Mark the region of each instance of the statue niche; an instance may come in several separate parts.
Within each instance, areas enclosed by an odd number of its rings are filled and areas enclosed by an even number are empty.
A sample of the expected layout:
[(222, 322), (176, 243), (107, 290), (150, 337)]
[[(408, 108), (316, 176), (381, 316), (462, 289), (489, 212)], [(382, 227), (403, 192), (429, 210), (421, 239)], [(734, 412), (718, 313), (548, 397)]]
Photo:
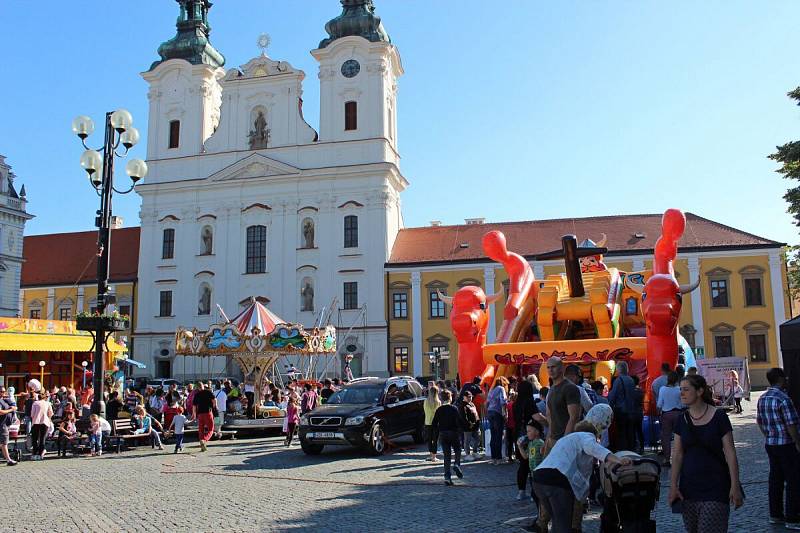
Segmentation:
[(314, 291), (312, 283), (309, 278), (305, 278), (302, 285), (301, 292), (302, 304), (301, 311), (307, 311), (314, 312)]
[(211, 307), (211, 290), (209, 286), (205, 284), (203, 284), (200, 289), (200, 295), (198, 305), (198, 315), (210, 315)]
[(210, 226), (206, 226), (202, 229), (201, 236), (201, 255), (212, 255), (213, 251), (213, 232)]
[(267, 126), (267, 122), (263, 110), (259, 110), (253, 124), (254, 129), (250, 131), (248, 136), (250, 149), (260, 149), (267, 148), (270, 140), (270, 131)]
[(313, 248), (315, 247), (314, 243), (315, 233), (314, 223), (312, 219), (306, 218), (303, 222), (302, 232), (303, 240), (303, 248)]

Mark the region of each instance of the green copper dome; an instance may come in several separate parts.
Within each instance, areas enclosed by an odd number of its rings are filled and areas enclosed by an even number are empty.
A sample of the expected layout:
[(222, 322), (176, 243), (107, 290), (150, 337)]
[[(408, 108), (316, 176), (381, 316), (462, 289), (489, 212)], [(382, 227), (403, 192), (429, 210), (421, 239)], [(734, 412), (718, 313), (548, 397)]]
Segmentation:
[(319, 48), (325, 48), (337, 39), (349, 36), (360, 36), (372, 42), (392, 42), (382, 24), (380, 17), (376, 15), (373, 0), (340, 0), (343, 7), (342, 14), (328, 22), (324, 28), (330, 37), (320, 42)]
[(160, 45), (157, 52), (162, 59), (151, 64), (150, 70), (170, 59), (184, 59), (193, 64), (203, 64), (221, 68), (225, 63), (225, 57), (211, 45), (209, 38), (211, 28), (208, 22), (208, 12), (213, 5), (209, 0), (176, 0), (180, 6), (180, 14), (176, 22), (177, 32), (176, 36)]

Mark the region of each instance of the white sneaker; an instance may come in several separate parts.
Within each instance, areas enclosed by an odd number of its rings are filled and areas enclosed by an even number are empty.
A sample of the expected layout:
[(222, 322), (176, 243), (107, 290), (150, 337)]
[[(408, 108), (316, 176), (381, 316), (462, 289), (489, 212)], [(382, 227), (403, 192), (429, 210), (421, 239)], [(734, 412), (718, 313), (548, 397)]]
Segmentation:
[(517, 501), (522, 501), (525, 495), (525, 491), (521, 490), (519, 490), (517, 495), (516, 498)]
[(471, 462), (474, 460), (472, 456), (470, 455), (465, 455), (462, 459), (462, 461), (467, 462)]

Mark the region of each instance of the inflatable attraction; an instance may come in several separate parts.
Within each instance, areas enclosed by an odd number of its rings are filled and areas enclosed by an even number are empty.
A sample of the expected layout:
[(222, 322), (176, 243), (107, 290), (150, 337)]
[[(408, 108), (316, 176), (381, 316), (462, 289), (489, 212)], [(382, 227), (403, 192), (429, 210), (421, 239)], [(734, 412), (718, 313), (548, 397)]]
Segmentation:
[[(536, 256), (538, 261), (562, 259), (565, 272), (536, 279), (528, 260), (508, 250), (505, 236), (499, 231), (488, 232), (481, 241), (486, 256), (503, 265), (509, 277), (508, 294), (487, 295), (479, 286), (464, 286), (452, 296), (439, 296), (452, 307), (451, 326), (459, 346), (458, 369), (462, 382), (480, 375), (483, 385), (489, 386), (500, 376), (537, 374), (542, 384), (549, 383), (545, 360), (557, 355), (567, 364), (578, 364), (587, 379), (611, 379), (617, 361), (628, 361), (631, 374), (638, 374), (647, 392), (651, 381), (660, 375), (661, 364), (665, 362), (674, 367), (687, 345), (677, 331), (683, 296), (698, 287), (699, 279), (692, 285), (679, 285), (672, 265), (677, 256), (678, 242), (685, 231), (686, 219), (682, 211), (670, 208), (663, 214), (661, 234), (655, 245), (652, 269), (635, 272), (624, 272), (604, 264), (605, 236), (598, 244), (588, 239), (579, 244), (575, 235), (565, 235), (560, 249)], [(487, 343), (487, 332), (492, 304), (506, 296), (502, 320), (495, 343)]]

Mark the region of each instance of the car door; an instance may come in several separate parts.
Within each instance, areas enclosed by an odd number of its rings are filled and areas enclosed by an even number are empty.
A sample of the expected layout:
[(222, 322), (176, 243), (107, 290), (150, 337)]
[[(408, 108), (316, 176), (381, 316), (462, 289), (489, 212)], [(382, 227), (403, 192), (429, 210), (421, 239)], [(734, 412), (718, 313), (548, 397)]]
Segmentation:
[(400, 400), (400, 396), (399, 383), (395, 380), (390, 380), (387, 384), (383, 395), (384, 413), (384, 422), (386, 434), (390, 436), (403, 432), (406, 424), (403, 413), (403, 406)]

